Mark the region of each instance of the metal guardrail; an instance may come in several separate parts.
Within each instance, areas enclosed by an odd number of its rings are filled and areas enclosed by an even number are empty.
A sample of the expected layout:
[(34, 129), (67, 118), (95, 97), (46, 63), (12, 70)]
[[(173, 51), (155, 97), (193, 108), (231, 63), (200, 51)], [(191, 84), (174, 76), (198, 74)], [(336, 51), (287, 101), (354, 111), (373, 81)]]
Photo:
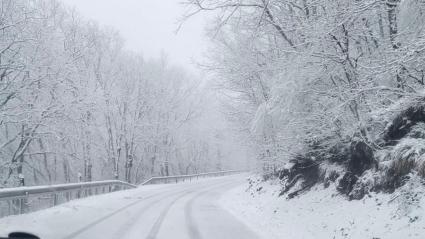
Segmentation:
[(0, 218), (11, 215), (16, 215), (44, 209), (58, 205), (75, 199), (127, 189), (134, 188), (137, 186), (128, 183), (116, 180), (111, 180), (107, 181), (88, 182), (80, 183), (64, 184), (45, 186), (24, 187), (0, 189)]
[(196, 179), (210, 177), (224, 176), (229, 175), (235, 174), (243, 172), (244, 171), (232, 170), (228, 171), (212, 172), (195, 174), (187, 175), (170, 176), (160, 177), (153, 177), (147, 180), (140, 185), (158, 184), (177, 183), (179, 182), (190, 181)]

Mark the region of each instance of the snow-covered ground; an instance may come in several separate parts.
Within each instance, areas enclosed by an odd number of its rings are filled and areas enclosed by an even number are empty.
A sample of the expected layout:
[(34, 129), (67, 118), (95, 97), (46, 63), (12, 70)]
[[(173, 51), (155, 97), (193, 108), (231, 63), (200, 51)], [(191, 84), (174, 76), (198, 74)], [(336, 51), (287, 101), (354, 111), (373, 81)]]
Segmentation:
[(418, 181), (413, 181), (392, 194), (375, 194), (358, 201), (349, 201), (337, 194), (332, 186), (326, 189), (319, 185), (307, 193), (289, 200), (277, 196), (281, 187), (277, 181), (269, 182), (256, 182), (250, 188), (245, 176), (235, 175), (226, 177), (212, 178), (191, 182), (169, 185), (151, 185), (129, 190), (77, 200), (49, 209), (24, 215), (7, 217), (0, 220), (0, 237), (12, 231), (26, 231), (36, 233), (44, 239), (73, 238), (100, 238), (104, 239), (127, 238), (224, 239), (346, 239), (378, 239), (425, 238), (425, 199), (424, 186)]
[(332, 186), (325, 190), (322, 186), (318, 186), (310, 191), (298, 197), (288, 200), (284, 196), (278, 197), (281, 187), (277, 181), (271, 182), (258, 182), (248, 190), (248, 184), (242, 185), (227, 192), (220, 198), (220, 204), (231, 212), (265, 239), (330, 239), (334, 238), (367, 239), (395, 239), (414, 238), (421, 239), (425, 238), (425, 201), (424, 186), (418, 181), (410, 183), (392, 194), (375, 194), (358, 201), (349, 201), (334, 192), (337, 192)]
[(232, 215), (218, 206), (217, 201), (221, 194), (227, 190), (244, 183), (244, 176), (237, 175), (222, 177), (202, 179), (184, 183), (163, 185), (152, 185), (144, 186), (134, 189), (76, 200), (49, 209), (23, 215), (7, 217), (0, 219), (0, 237), (14, 231), (23, 231), (33, 233), (44, 239), (71, 239), (75, 238), (82, 239), (133, 239), (137, 238), (158, 239), (258, 239), (257, 235)]

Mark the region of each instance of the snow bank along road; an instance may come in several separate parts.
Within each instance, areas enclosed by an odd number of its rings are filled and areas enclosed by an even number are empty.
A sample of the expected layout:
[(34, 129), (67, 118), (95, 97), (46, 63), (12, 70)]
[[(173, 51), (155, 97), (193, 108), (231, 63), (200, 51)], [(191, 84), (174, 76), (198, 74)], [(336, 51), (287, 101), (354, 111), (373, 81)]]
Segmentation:
[(7, 217), (0, 220), (0, 236), (5, 236), (12, 231), (23, 231), (35, 233), (43, 239), (71, 239), (75, 238), (130, 239), (141, 238), (152, 239), (156, 238), (189, 239), (253, 239), (258, 237), (249, 228), (219, 206), (217, 202), (222, 193), (245, 182), (245, 175), (234, 175), (224, 177), (212, 178), (178, 184), (144, 186), (134, 189), (77, 200), (49, 209), (24, 215)]

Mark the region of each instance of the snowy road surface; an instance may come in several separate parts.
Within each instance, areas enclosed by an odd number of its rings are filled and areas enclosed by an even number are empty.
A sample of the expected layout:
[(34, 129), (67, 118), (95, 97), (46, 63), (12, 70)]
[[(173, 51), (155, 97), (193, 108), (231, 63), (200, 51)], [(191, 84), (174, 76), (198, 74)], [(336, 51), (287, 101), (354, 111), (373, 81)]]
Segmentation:
[(253, 239), (258, 237), (250, 229), (218, 205), (217, 202), (221, 194), (228, 190), (245, 182), (243, 174), (225, 177), (213, 178), (178, 184), (145, 186), (134, 189), (74, 201), (49, 209), (25, 215), (15, 216), (0, 219), (0, 236), (4, 236), (11, 231), (23, 231), (32, 232), (38, 235), (43, 239), (71, 239), (75, 238), (82, 239), (88, 238), (116, 239), (121, 238), (126, 239), (142, 238), (151, 239), (157, 238), (178, 239)]

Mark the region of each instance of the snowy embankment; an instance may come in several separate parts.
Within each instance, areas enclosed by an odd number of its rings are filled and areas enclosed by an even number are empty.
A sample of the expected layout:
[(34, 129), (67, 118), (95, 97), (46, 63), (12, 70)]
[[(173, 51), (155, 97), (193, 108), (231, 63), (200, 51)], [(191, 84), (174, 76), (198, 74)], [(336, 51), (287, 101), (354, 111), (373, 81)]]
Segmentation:
[(246, 185), (235, 188), (227, 192), (220, 200), (220, 204), (249, 226), (265, 239), (330, 239), (334, 238), (375, 239), (425, 238), (425, 193), (419, 180), (412, 180), (392, 194), (371, 194), (360, 200), (350, 201), (338, 194), (333, 186), (324, 189), (323, 185), (317, 185), (309, 191), (292, 199), (287, 199), (283, 196), (278, 196), (282, 188), (279, 181), (263, 181), (256, 179), (252, 186)]

